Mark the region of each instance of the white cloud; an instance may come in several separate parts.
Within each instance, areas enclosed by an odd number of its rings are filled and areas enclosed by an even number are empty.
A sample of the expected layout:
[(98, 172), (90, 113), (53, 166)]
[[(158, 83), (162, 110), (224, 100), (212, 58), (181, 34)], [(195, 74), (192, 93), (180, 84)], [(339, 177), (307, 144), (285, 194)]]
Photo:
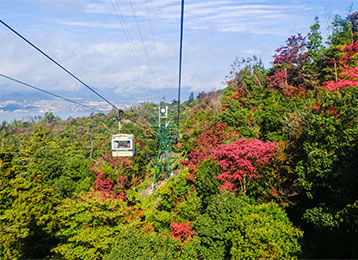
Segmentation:
[[(306, 12), (311, 8), (306, 4), (293, 3), (281, 4), (275, 4), (271, 1), (264, 0), (260, 1), (251, 1), (229, 0), (199, 1), (187, 1), (185, 8), (185, 30), (204, 30), (209, 28), (224, 32), (235, 32), (250, 31), (254, 33), (262, 34), (271, 32), (273, 26), (279, 26), (283, 21), (287, 22), (291, 18), (293, 13)], [(143, 0), (105, 0), (100, 2), (91, 3), (87, 5), (86, 12), (93, 14), (109, 14), (113, 15), (117, 13), (126, 23), (128, 27), (133, 28), (134, 24), (133, 15), (136, 15), (141, 27), (148, 27), (148, 15), (146, 5)], [(164, 0), (144, 0), (148, 3), (149, 15), (152, 19), (155, 26), (167, 31), (177, 30), (180, 17), (180, 1)], [(256, 26), (252, 26), (254, 21), (256, 22)], [(108, 27), (113, 26), (109, 23)]]
[(92, 22), (74, 21), (57, 21), (58, 24), (63, 25), (80, 27), (97, 28), (116, 29), (121, 29), (121, 25), (117, 23), (112, 23), (96, 22)]
[[(168, 0), (131, 0), (144, 41), (142, 44), (129, 0), (32, 0), (34, 7), (41, 6), (29, 21), (29, 26), (21, 30), (28, 38), (85, 82), (102, 92), (113, 94), (113, 99), (125, 93), (139, 99), (153, 95), (166, 90), (171, 91), (177, 89), (178, 75), (178, 49), (180, 1)], [(183, 77), (183, 87), (193, 91), (208, 91), (222, 87), (221, 82), (229, 70), (229, 65), (235, 56), (262, 55), (267, 65), (274, 49), (278, 48), (290, 35), (308, 29), (308, 25), (314, 19), (307, 13), (323, 9), (309, 1), (237, 0), (187, 0), (185, 10)], [(2, 42), (2, 55), (0, 55), (0, 72), (46, 89), (56, 91), (87, 91), (81, 85), (19, 39), (6, 30), (0, 30), (0, 38)], [(150, 16), (156, 43), (157, 54), (155, 50), (148, 16)], [(128, 42), (124, 30), (128, 30), (132, 41)], [(142, 45), (146, 46), (150, 65)], [(117, 19), (124, 20), (125, 29)], [(153, 75), (156, 79), (157, 85), (152, 80)], [(61, 11), (56, 17), (57, 9)], [(148, 15), (146, 3), (150, 12)], [(0, 85), (4, 84), (2, 79)]]

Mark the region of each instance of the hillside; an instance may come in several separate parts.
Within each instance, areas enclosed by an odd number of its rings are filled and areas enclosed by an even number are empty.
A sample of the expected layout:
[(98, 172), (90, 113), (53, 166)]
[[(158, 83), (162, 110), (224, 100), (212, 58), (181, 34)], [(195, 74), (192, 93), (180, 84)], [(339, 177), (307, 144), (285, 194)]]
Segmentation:
[[(111, 157), (111, 135), (117, 133), (116, 112), (62, 121), (49, 113), (31, 122), (14, 121), (0, 125), (0, 258), (123, 259), (181, 259), (312, 258), (358, 258), (358, 36), (352, 28), (350, 20), (337, 16), (332, 24), (332, 33), (324, 43), (317, 18), (308, 35), (295, 34), (288, 39), (285, 45), (276, 49), (271, 68), (265, 68), (259, 58), (234, 59), (225, 90), (202, 93), (182, 104), (180, 136), (177, 144), (173, 145), (173, 151), (178, 159), (172, 177), (163, 181), (151, 195), (147, 192), (153, 181), (154, 169), (151, 159), (156, 153), (158, 143), (150, 126), (154, 125), (157, 106), (152, 103), (145, 103), (125, 111), (121, 132), (135, 134), (136, 154), (133, 158)], [(177, 108), (174, 101), (169, 107), (172, 111)]]

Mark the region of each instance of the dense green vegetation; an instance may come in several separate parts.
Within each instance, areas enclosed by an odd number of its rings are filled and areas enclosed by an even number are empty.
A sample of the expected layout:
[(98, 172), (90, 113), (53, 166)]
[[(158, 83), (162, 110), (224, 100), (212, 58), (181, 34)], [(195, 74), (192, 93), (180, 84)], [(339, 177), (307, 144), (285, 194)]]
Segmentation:
[(337, 16), (332, 23), (333, 32), (324, 44), (319, 22), (316, 18), (307, 37), (298, 34), (290, 37), (285, 45), (276, 50), (272, 68), (266, 69), (256, 57), (234, 60), (225, 90), (200, 94), (183, 104), (179, 143), (172, 147), (178, 158), (172, 178), (161, 183), (152, 195), (144, 192), (152, 184), (154, 171), (150, 158), (156, 154), (157, 141), (149, 126), (154, 124), (155, 104), (147, 103), (125, 111), (122, 132), (135, 134), (136, 140), (136, 156), (132, 158), (115, 158), (111, 156), (110, 136), (118, 131), (114, 113), (92, 115), (87, 118), (70, 119), (63, 121), (49, 113), (31, 122), (15, 121), (9, 124), (4, 121), (0, 127), (0, 258), (127, 259), (181, 259), (336, 258), (358, 258), (358, 42), (349, 21)]

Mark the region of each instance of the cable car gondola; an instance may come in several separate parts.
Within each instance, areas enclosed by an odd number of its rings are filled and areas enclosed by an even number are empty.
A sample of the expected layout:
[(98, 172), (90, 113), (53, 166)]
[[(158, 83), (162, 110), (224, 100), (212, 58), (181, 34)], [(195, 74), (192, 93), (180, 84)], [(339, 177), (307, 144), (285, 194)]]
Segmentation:
[(119, 134), (112, 135), (112, 156), (115, 157), (130, 157), (134, 156), (135, 150), (134, 139), (134, 135), (132, 134), (121, 134), (120, 132), (121, 128), (121, 124), (120, 122), (121, 118), (121, 114), (124, 112), (122, 110), (118, 110), (119, 114), (118, 118), (119, 124)]
[(129, 156), (130, 157), (134, 156), (135, 149), (134, 148), (134, 135), (132, 134), (117, 134), (112, 136), (112, 156), (115, 157), (125, 157)]

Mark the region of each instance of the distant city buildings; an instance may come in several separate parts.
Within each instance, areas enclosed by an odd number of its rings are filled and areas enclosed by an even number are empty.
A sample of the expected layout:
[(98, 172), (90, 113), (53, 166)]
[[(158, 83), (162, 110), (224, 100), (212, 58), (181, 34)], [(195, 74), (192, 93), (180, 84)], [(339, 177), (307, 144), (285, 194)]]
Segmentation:
[[(11, 100), (1, 101), (0, 99), (0, 112), (19, 112), (23, 113), (32, 112), (38, 112), (42, 113), (49, 112), (86, 112), (91, 110), (81, 106), (67, 102), (63, 100), (53, 100), (25, 101), (15, 101)], [(93, 101), (79, 99), (75, 101), (95, 110), (105, 112), (111, 111), (112, 107), (108, 105), (108, 103), (100, 101)], [(127, 106), (117, 104), (117, 106), (122, 108)]]

